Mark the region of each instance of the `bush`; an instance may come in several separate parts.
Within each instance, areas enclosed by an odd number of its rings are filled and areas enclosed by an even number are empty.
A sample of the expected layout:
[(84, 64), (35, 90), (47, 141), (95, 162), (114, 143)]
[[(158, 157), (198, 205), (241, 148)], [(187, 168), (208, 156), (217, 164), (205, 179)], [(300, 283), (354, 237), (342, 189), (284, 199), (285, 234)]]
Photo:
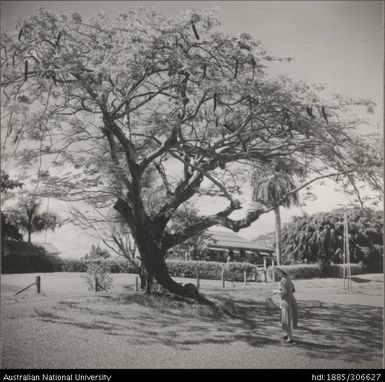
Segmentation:
[(377, 273), (378, 272), (383, 272), (383, 246), (376, 244), (370, 247), (357, 246), (357, 251), (365, 272), (371, 273), (373, 272)]
[[(322, 270), (321, 275), (321, 277), (333, 277), (342, 278), (344, 274), (344, 268), (347, 269), (347, 265), (341, 264), (332, 264), (328, 265), (325, 265)], [(351, 275), (355, 275), (364, 273), (363, 266), (359, 264), (351, 264), (350, 267)]]
[(87, 272), (84, 277), (87, 283), (90, 290), (100, 291), (100, 289), (105, 290), (109, 290), (112, 286), (112, 278), (110, 274), (110, 269), (106, 262), (106, 261), (92, 259), (87, 261)]
[[(320, 264), (298, 264), (294, 265), (280, 266), (281, 269), (288, 273), (291, 278), (300, 279), (304, 279), (324, 277), (330, 277), (343, 278), (343, 268), (348, 266), (341, 264), (328, 264), (322, 263)], [(359, 264), (351, 264), (351, 275), (355, 275), (364, 273), (363, 266)], [(268, 269), (268, 275), (271, 279), (272, 275), (272, 269), (270, 266)]]
[[(126, 259), (118, 257), (113, 258), (103, 259), (99, 260), (109, 267), (111, 273), (137, 273), (137, 268), (130, 262)], [(90, 260), (85, 258), (78, 259), (74, 259), (68, 258), (70, 259), (63, 259), (62, 272), (87, 272), (87, 262)], [(134, 262), (139, 266), (138, 260)]]
[(86, 272), (87, 270), (87, 265), (85, 260), (83, 259), (74, 259), (68, 258), (70, 259), (63, 259), (62, 269), (60, 269), (64, 272)]
[(250, 278), (256, 275), (257, 269), (255, 265), (248, 263), (239, 263), (235, 262), (231, 263), (227, 263), (204, 261), (194, 261), (170, 260), (166, 262), (171, 276), (175, 277), (196, 278), (198, 274), (201, 279), (221, 280), (222, 276), (223, 269), (224, 271), (224, 278), (228, 281), (244, 281), (244, 271), (248, 272), (246, 277)]
[(284, 225), (282, 229), (282, 263), (286, 264), (308, 263), (316, 263), (321, 261), (339, 263), (343, 263), (344, 221), (345, 212), (348, 220), (350, 257), (351, 262), (357, 264), (362, 262), (367, 272), (382, 272), (383, 254), (383, 212), (366, 209), (353, 208), (346, 211), (342, 209), (319, 213), (310, 216), (294, 217), (291, 222)]
[(30, 243), (19, 241), (8, 241), (3, 243), (6, 248), (1, 249), (8, 253), (2, 254), (2, 273), (6, 274), (13, 273), (25, 273), (48, 272), (60, 272), (62, 268), (62, 259), (55, 255), (48, 254), (42, 247), (34, 245)]
[[(321, 268), (319, 264), (297, 264), (293, 265), (286, 265), (288, 266), (283, 265), (279, 267), (284, 271), (288, 273), (291, 278), (301, 279), (305, 279), (316, 278), (321, 277)], [(270, 266), (268, 269), (268, 276), (272, 279), (272, 269)]]

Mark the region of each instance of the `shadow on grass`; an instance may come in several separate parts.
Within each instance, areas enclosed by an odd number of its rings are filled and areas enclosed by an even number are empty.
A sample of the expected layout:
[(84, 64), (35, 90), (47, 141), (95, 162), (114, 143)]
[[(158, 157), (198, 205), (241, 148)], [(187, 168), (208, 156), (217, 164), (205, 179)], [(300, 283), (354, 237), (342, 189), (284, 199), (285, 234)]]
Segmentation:
[[(58, 304), (54, 313), (38, 312), (38, 319), (52, 323), (70, 325), (83, 329), (100, 331), (108, 335), (119, 336), (129, 344), (161, 344), (188, 350), (194, 345), (213, 344), (230, 344), (236, 342), (244, 342), (253, 347), (260, 347), (272, 345), (288, 347), (304, 353), (307, 357), (329, 360), (356, 362), (358, 366), (366, 361), (371, 361), (375, 358), (381, 358), (382, 350), (382, 308), (357, 305), (328, 304), (317, 301), (299, 301), (299, 327), (295, 332), (295, 345), (285, 344), (281, 338), (282, 334), (279, 323), (279, 310), (273, 311), (266, 308), (264, 302), (244, 299), (236, 299), (237, 310), (229, 315), (224, 313), (223, 309), (215, 309), (199, 306), (182, 306), (175, 302), (171, 303), (139, 294), (133, 294), (98, 306), (91, 302), (85, 307), (80, 304)], [(228, 299), (216, 297), (219, 307), (231, 304)]]

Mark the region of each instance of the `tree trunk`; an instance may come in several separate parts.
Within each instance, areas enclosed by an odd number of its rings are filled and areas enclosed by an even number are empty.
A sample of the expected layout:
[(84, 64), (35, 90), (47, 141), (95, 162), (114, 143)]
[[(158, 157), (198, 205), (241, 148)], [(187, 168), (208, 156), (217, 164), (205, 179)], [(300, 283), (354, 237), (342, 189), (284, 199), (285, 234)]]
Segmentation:
[(31, 243), (31, 232), (32, 231), (28, 230), (28, 243)]
[(143, 264), (141, 264), (139, 270), (138, 274), (140, 279), (140, 288), (141, 290), (145, 290), (146, 289), (147, 281), (147, 273)]
[(137, 239), (137, 243), (143, 263), (146, 269), (147, 274), (151, 275), (151, 279), (147, 279), (146, 293), (151, 293), (152, 277), (163, 287), (170, 292), (181, 296), (195, 299), (201, 302), (209, 302), (200, 295), (198, 290), (194, 284), (179, 284), (171, 278), (165, 261), (164, 255), (160, 250), (155, 242), (150, 235), (141, 235)]
[(193, 298), (199, 301), (210, 303), (199, 294), (198, 290), (194, 284), (189, 284), (183, 285), (178, 283), (171, 278), (169, 274), (164, 255), (159, 247), (156, 239), (162, 236), (165, 228), (160, 225), (158, 226), (145, 218), (145, 212), (137, 213), (138, 217), (133, 220), (133, 214), (129, 205), (122, 200), (120, 198), (114, 207), (121, 215), (130, 227), (140, 254), (141, 260), (146, 273), (146, 284), (145, 293), (150, 294), (151, 292), (153, 278), (163, 287), (167, 290), (173, 293), (181, 296)]
[(275, 250), (277, 261), (277, 266), (281, 265), (281, 223), (280, 210), (279, 206), (278, 206), (274, 208), (275, 218), (275, 228), (276, 246)]

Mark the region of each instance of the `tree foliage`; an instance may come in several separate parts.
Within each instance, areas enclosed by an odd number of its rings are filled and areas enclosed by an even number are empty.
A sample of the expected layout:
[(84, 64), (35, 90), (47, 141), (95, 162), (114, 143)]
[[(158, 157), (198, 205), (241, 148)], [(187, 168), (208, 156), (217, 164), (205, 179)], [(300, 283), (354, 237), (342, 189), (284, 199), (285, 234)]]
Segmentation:
[[(256, 39), (245, 33), (235, 37), (218, 31), (218, 20), (210, 13), (189, 11), (171, 19), (149, 10), (131, 10), (114, 18), (101, 14), (84, 21), (79, 14), (59, 15), (42, 9), (18, 24), (16, 33), (2, 34), (1, 77), (3, 109), (6, 113), (3, 136), (5, 148), (11, 143), (19, 145), (15, 157), (20, 165), (39, 164), (37, 184), (45, 184), (44, 193), (66, 200), (85, 200), (97, 207), (114, 206), (128, 225), (138, 247), (145, 267), (162, 285), (176, 293), (183, 294), (187, 290), (169, 278), (164, 258), (168, 250), (218, 223), (236, 231), (248, 226), (271, 207), (253, 206), (242, 219), (234, 220), (230, 215), (242, 207), (227, 179), (229, 175), (236, 181), (242, 173), (235, 170), (253, 163), (273, 169), (282, 160), (289, 166), (302, 168), (298, 187), (282, 198), (287, 198), (316, 179), (331, 177), (340, 181), (378, 179), (373, 167), (382, 165), (380, 157), (363, 138), (353, 133), (362, 121), (349, 117), (352, 105), (372, 105), (367, 99), (355, 100), (339, 97), (328, 102), (320, 97), (319, 87), (293, 82), (286, 77), (268, 78), (265, 68), (274, 58), (266, 53)], [(222, 211), (194, 219), (180, 230), (171, 229), (173, 216), (184, 204), (203, 190), (207, 182), (217, 189), (228, 203)], [(42, 169), (42, 155), (50, 159), (50, 167)], [(60, 175), (51, 170), (56, 167), (64, 169)], [(156, 173), (156, 182), (150, 181)]]
[(41, 232), (45, 230), (51, 230), (53, 231), (62, 224), (57, 214), (50, 212), (46, 212), (40, 213), (39, 210), (41, 206), (41, 200), (34, 195), (27, 195), (19, 198), (16, 208), (7, 210), (8, 219), (13, 225), (24, 231), (28, 234), (28, 242), (31, 242), (31, 237), (32, 233)]
[[(22, 240), (22, 235), (19, 231), (19, 227), (11, 222), (7, 213), (1, 211), (1, 240), (7, 239), (16, 240)], [(5, 171), (1, 170), (1, 188), (2, 200), (4, 195), (16, 188), (20, 188), (24, 185), (21, 182), (10, 178), (9, 175)]]
[[(298, 217), (294, 218), (290, 223), (284, 225), (282, 233), (282, 247), (283, 251), (282, 255), (284, 263), (323, 262), (343, 263), (344, 210), (340, 209), (325, 213), (318, 213), (310, 216)], [(364, 210), (357, 208), (346, 210), (348, 224), (350, 255), (350, 262), (355, 263), (362, 262), (370, 270), (382, 271), (383, 245), (383, 215), (381, 211), (375, 211), (368, 209)]]

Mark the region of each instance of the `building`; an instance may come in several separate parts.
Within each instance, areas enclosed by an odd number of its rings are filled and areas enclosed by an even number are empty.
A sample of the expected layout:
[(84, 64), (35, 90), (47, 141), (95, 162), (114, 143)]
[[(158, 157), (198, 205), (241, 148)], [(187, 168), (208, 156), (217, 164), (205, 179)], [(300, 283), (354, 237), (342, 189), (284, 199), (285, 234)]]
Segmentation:
[(269, 265), (273, 259), (275, 261), (274, 249), (269, 245), (258, 242), (252, 242), (233, 232), (229, 231), (217, 231), (211, 230), (207, 232), (210, 236), (210, 240), (205, 258), (208, 261), (213, 261), (226, 262), (230, 261), (239, 262), (248, 262), (254, 264), (263, 264), (266, 259)]

